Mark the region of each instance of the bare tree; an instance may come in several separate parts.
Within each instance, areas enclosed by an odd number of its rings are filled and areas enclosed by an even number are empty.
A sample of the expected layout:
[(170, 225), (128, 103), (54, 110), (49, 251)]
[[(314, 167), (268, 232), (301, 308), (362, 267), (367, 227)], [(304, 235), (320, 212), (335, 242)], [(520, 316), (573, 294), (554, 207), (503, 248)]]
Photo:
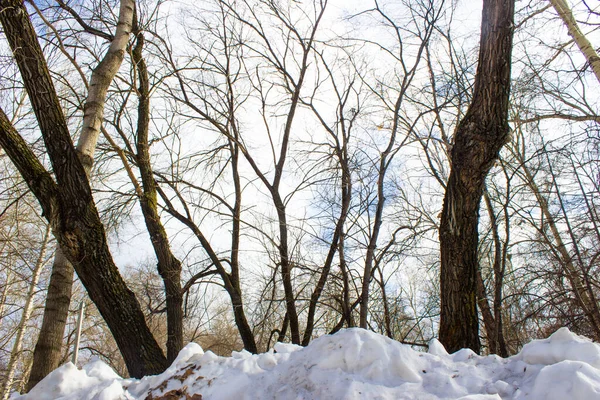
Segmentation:
[[(109, 252), (103, 227), (94, 203), (85, 170), (72, 144), (64, 116), (33, 27), (21, 2), (5, 1), (0, 9), (0, 19), (19, 68), (51, 160), (57, 182), (53, 181), (52, 176), (41, 164), (9, 121), (4, 112), (0, 113), (1, 126), (0, 143), (19, 170), (40, 203), (54, 234), (90, 295), (109, 325), (122, 352), (132, 376), (141, 376), (162, 371), (166, 366), (166, 359), (147, 327), (142, 313), (133, 293), (127, 288)], [(133, 6), (129, 3), (129, 10), (133, 13)], [(99, 86), (103, 87), (108, 85), (104, 82)]]
[[(60, 1), (59, 6), (74, 17), (86, 32), (110, 40), (110, 45), (105, 55), (93, 71), (89, 83), (75, 59), (70, 56), (58, 33), (34, 3), (32, 5), (46, 24), (55, 34), (60, 51), (67, 57), (79, 73), (87, 92), (87, 98), (83, 106), (83, 124), (76, 148), (87, 175), (90, 176), (97, 142), (101, 132), (101, 127), (104, 114), (104, 105), (108, 90), (124, 58), (132, 25), (133, 15), (135, 6), (134, 2), (123, 1), (120, 5), (120, 11), (115, 34), (111, 35), (92, 28), (71, 7)], [(30, 389), (59, 365), (62, 343), (72, 288), (74, 271), (72, 265), (59, 247), (56, 252), (50, 281), (42, 326), (34, 355), (34, 359), (28, 387)]]
[[(377, 247), (384, 218), (386, 176), (394, 158), (398, 152), (409, 140), (418, 120), (422, 117), (424, 113), (419, 113), (413, 118), (408, 118), (403, 115), (403, 108), (408, 96), (408, 92), (419, 70), (419, 66), (424, 57), (431, 36), (443, 10), (444, 2), (426, 1), (418, 4), (408, 10), (414, 15), (413, 25), (405, 29), (396, 23), (376, 1), (374, 10), (369, 10), (380, 19), (384, 25), (393, 32), (396, 42), (391, 50), (380, 44), (376, 46), (387, 53), (398, 66), (398, 70), (394, 74), (398, 82), (388, 82), (378, 79), (375, 84), (367, 83), (374, 95), (378, 97), (384, 109), (384, 122), (378, 125), (378, 129), (389, 133), (387, 144), (377, 156), (376, 167), (376, 199), (372, 225), (367, 228), (367, 244), (365, 256), (360, 297), (360, 314), (359, 327), (368, 328), (368, 316), (370, 285), (379, 260), (382, 254), (377, 255)], [(410, 60), (406, 57), (405, 48), (406, 42), (415, 45), (416, 49), (414, 56)], [(389, 96), (388, 91), (394, 94)]]
[[(217, 6), (224, 22), (233, 21), (242, 27), (253, 38), (240, 42), (237, 31), (231, 31), (227, 24), (218, 36), (219, 46), (224, 46), (224, 60), (215, 60), (216, 72), (224, 75), (226, 85), (223, 92), (219, 88), (207, 94), (220, 96), (227, 107), (223, 111), (216, 108), (202, 91), (194, 91), (191, 87), (192, 80), (186, 79), (182, 74), (178, 74), (180, 94), (171, 94), (224, 137), (232, 151), (232, 167), (236, 176), (238, 169), (238, 158), (243, 157), (269, 194), (277, 215), (279, 237), (276, 242), (278, 257), (277, 262), (283, 284), (288, 322), (293, 343), (300, 344), (301, 340), (294, 286), (292, 278), (293, 263), (289, 239), (290, 234), (286, 204), (291, 197), (285, 196), (281, 188), (289, 152), (296, 112), (300, 105), (301, 94), (309, 68), (317, 31), (328, 2), (324, 1), (313, 4), (313, 10), (307, 11), (292, 5), (309, 23), (301, 29), (300, 23), (295, 24), (292, 12), (273, 1), (262, 1), (255, 7), (248, 3), (234, 4), (218, 1)], [(271, 147), (273, 159), (272, 171), (263, 169), (257, 155), (245, 143), (236, 115), (245, 98), (239, 99), (236, 87), (242, 78), (249, 80), (253, 93), (263, 105), (261, 112)], [(222, 263), (207, 241), (201, 238), (200, 231), (192, 228), (220, 273), (230, 297), (241, 300), (239, 285), (238, 258), (239, 238), (233, 242), (235, 267), (230, 274), (219, 267)], [(281, 137), (277, 138), (266, 108), (276, 87), (284, 93), (285, 100), (277, 99), (277, 104), (286, 108)], [(275, 41), (266, 25), (273, 24), (273, 29), (281, 30), (285, 39), (282, 44), (288, 48), (282, 53), (276, 46)], [(250, 57), (241, 57), (244, 52), (250, 53), (263, 63), (257, 68), (249, 63)], [(264, 75), (267, 70), (276, 75), (278, 83), (269, 82)], [(241, 197), (236, 197), (235, 206), (230, 209), (239, 216)], [(245, 317), (236, 315), (236, 320), (245, 325)], [(272, 19), (268, 24), (259, 10)], [(234, 178), (234, 185), (240, 188), (238, 178)], [(234, 305), (234, 314), (243, 308)], [(238, 218), (234, 216), (234, 224), (239, 224)], [(230, 54), (235, 47), (237, 54)], [(186, 219), (174, 215), (183, 222)], [(207, 62), (206, 68), (214, 66)], [(239, 232), (239, 225), (233, 232)], [(244, 339), (245, 345), (251, 341)]]
[(479, 207), (487, 173), (497, 159), (499, 151), (507, 140), (509, 131), (508, 122), (508, 106), (510, 87), (511, 53), (512, 49), (514, 1), (510, 0), (494, 1), (484, 1), (478, 66), (472, 103), (457, 128), (451, 153), (451, 170), (446, 189), (440, 227), (441, 267), (441, 297), (440, 340), (450, 352), (463, 348), (470, 348), (476, 352), (480, 351), (477, 305), (478, 233)]
[(180, 260), (172, 253), (167, 234), (158, 212), (158, 191), (150, 159), (149, 144), (150, 102), (150, 85), (147, 67), (142, 53), (145, 39), (136, 19), (134, 23), (133, 33), (136, 37), (136, 44), (132, 51), (132, 62), (136, 69), (139, 85), (137, 92), (138, 96), (138, 117), (136, 135), (136, 162), (141, 174), (142, 188), (140, 193), (138, 184), (138, 196), (148, 231), (158, 262), (158, 270), (163, 280), (165, 289), (167, 314), (167, 362), (173, 362), (183, 347), (183, 291), (181, 285), (181, 274), (182, 266)]
[(35, 294), (42, 270), (46, 262), (46, 253), (50, 239), (50, 225), (47, 225), (37, 260), (33, 268), (31, 279), (26, 297), (26, 301), (21, 316), (8, 365), (5, 379), (3, 383), (1, 396), (2, 400), (7, 400), (10, 395), (16, 370), (17, 361), (22, 355), (22, 351), (24, 339), (26, 333), (27, 325), (32, 314), (34, 306)]

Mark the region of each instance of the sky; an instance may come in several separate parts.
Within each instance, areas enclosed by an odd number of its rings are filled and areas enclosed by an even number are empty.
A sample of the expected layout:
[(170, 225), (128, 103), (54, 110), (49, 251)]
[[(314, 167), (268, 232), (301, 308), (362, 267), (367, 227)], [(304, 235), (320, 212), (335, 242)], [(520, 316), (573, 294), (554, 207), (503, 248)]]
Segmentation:
[[(111, 251), (117, 265), (121, 268), (138, 265), (152, 260), (154, 256), (138, 205), (133, 207), (134, 216), (131, 223), (122, 224), (117, 235), (113, 231), (110, 235)], [(353, 32), (348, 22), (350, 17), (374, 6), (375, 2), (356, 0), (329, 0), (324, 21), (321, 26), (323, 31), (340, 34), (359, 34), (359, 32)], [(472, 40), (473, 34), (478, 34), (481, 15), (481, 1), (473, 1), (460, 0), (455, 1), (456, 7), (453, 28), (457, 40)], [(180, 231), (178, 224), (172, 225), (166, 224), (171, 227), (168, 234), (173, 243), (173, 248), (177, 249), (187, 240), (182, 237), (176, 238), (176, 233)], [(167, 7), (172, 19), (177, 20), (176, 13), (173, 8), (177, 3), (167, 3), (162, 7)], [(295, 127), (302, 125), (302, 118), (296, 118)], [(170, 32), (176, 34), (181, 31), (176, 27)], [(361, 34), (368, 34), (369, 29), (365, 29)], [(219, 240), (218, 235), (211, 240)], [(260, 120), (257, 125), (261, 124)]]

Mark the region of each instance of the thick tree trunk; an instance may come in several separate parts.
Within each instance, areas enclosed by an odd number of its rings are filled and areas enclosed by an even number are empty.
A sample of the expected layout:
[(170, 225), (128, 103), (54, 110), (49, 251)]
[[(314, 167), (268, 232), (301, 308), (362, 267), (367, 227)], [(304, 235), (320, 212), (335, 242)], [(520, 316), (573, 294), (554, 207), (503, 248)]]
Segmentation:
[[(120, 7), (119, 22), (106, 55), (93, 72), (88, 86), (88, 95), (84, 107), (84, 117), (82, 131), (77, 146), (77, 152), (87, 175), (91, 173), (96, 145), (100, 131), (106, 95), (108, 89), (122, 62), (132, 27), (134, 0), (122, 0)], [(27, 386), (28, 391), (49, 373), (59, 366), (61, 359), (62, 341), (67, 319), (74, 275), (74, 268), (58, 245), (55, 255), (40, 334), (35, 348), (31, 372)]]
[(472, 103), (457, 128), (451, 154), (451, 170), (445, 195), (440, 227), (441, 269), (441, 293), (440, 340), (450, 353), (466, 347), (479, 353), (480, 347), (477, 305), (478, 231), (479, 207), (487, 174), (498, 157), (498, 153), (507, 140), (509, 129), (507, 117), (510, 88), (510, 72), (513, 29), (514, 0), (484, 0), (479, 58)]
[(34, 30), (22, 2), (18, 0), (1, 0), (0, 5), (0, 20), (20, 71), (40, 128), (57, 180), (56, 184), (9, 122), (4, 113), (0, 113), (0, 143), (19, 170), (42, 206), (45, 216), (51, 224), (53, 232), (66, 256), (72, 263), (80, 279), (108, 325), (126, 362), (130, 374), (135, 377), (162, 372), (167, 366), (166, 359), (147, 326), (143, 314), (134, 294), (123, 281), (109, 251), (103, 226), (94, 203), (88, 179), (83, 166), (72, 143), (56, 92)]

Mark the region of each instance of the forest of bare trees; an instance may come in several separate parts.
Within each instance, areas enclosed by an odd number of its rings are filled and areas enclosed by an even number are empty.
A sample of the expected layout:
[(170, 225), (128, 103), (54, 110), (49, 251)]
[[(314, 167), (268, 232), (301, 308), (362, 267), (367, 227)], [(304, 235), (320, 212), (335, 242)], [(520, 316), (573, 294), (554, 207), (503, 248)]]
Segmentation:
[(349, 2), (328, 0), (152, 0), (0, 0), (0, 379), (2, 400), (13, 391), (25, 392), (71, 357), (80, 303), (85, 305), (80, 358), (100, 357), (121, 374), (136, 377), (163, 372), (187, 342), (194, 341), (220, 355), (243, 348), (254, 353), (269, 350), (278, 340), (305, 346), (316, 337), (350, 327), (365, 328), (421, 349), (436, 337), (452, 352), (466, 346), (482, 354), (512, 355), (533, 338), (544, 337), (563, 326), (600, 342), (600, 160), (599, 45), (600, 7), (587, 1), (547, 0), (524, 1), (382, 0)]

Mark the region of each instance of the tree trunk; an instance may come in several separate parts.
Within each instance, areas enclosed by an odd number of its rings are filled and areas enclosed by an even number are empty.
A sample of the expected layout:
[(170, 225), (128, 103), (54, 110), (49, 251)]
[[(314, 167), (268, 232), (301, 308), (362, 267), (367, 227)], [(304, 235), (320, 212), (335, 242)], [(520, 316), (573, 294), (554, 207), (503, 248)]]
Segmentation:
[(259, 352), (255, 340), (254, 335), (245, 315), (239, 284), (234, 288), (236, 289), (229, 294), (231, 299), (235, 322), (241, 337), (245, 349), (250, 352), (255, 354)]
[(159, 191), (160, 195), (167, 204), (167, 211), (174, 217), (191, 230), (197, 238), (209, 257), (223, 281), (223, 286), (231, 298), (235, 321), (244, 344), (244, 348), (250, 352), (257, 353), (257, 348), (252, 331), (245, 316), (239, 283), (239, 281), (235, 281), (235, 274), (229, 274), (225, 269), (220, 259), (198, 226), (196, 226), (189, 216), (187, 217), (178, 212), (173, 206), (164, 192)]
[[(239, 139), (239, 134), (236, 124), (232, 123), (233, 128), (236, 141), (229, 140), (229, 144), (231, 155), (231, 162), (232, 174), (235, 191), (235, 201), (233, 209), (232, 234), (231, 257), (231, 272), (230, 277), (232, 289), (229, 293), (231, 300), (235, 322), (246, 350), (252, 353), (257, 353), (258, 350), (253, 332), (247, 319), (245, 314), (241, 286), (239, 254), (240, 248), (241, 224), (242, 200), (242, 185), (239, 172), (239, 163), (240, 147), (238, 143)], [(230, 108), (235, 109), (233, 98), (230, 101)]]
[(59, 245), (57, 246), (51, 273), (45, 304), (42, 324), (33, 355), (33, 362), (31, 372), (27, 383), (26, 390), (30, 390), (47, 375), (59, 366), (62, 359), (62, 349), (64, 332), (67, 321), (74, 277), (74, 268), (62, 252)]
[(137, 21), (134, 21), (134, 33), (136, 37), (136, 44), (132, 52), (132, 60), (137, 71), (139, 81), (138, 94), (138, 113), (136, 147), (137, 151), (137, 162), (142, 181), (143, 193), (138, 194), (142, 211), (154, 251), (158, 261), (158, 271), (162, 278), (165, 289), (167, 314), (167, 362), (172, 363), (183, 346), (183, 294), (181, 284), (181, 262), (172, 253), (166, 231), (162, 223), (158, 212), (156, 183), (154, 178), (150, 159), (149, 144), (150, 103), (148, 70), (142, 54), (144, 43), (144, 37), (137, 25)]
[(441, 269), (441, 310), (439, 338), (450, 353), (463, 348), (470, 348), (476, 352), (480, 351), (477, 303), (478, 231), (479, 207), (487, 174), (498, 157), (498, 153), (507, 140), (509, 131), (508, 120), (508, 105), (510, 89), (510, 72), (513, 29), (514, 0), (484, 0), (483, 7), (479, 60), (476, 76), (472, 103), (457, 128), (451, 154), (451, 170), (445, 195), (440, 227)]
[(373, 271), (376, 260), (375, 252), (377, 248), (377, 244), (381, 227), (383, 223), (383, 212), (386, 199), (384, 194), (385, 180), (387, 170), (394, 156), (397, 152), (393, 151), (396, 141), (398, 129), (400, 107), (403, 101), (405, 88), (403, 88), (395, 103), (394, 112), (394, 121), (391, 130), (391, 134), (386, 149), (379, 155), (379, 162), (377, 184), (377, 204), (372, 229), (369, 236), (365, 259), (362, 284), (360, 297), (359, 326), (364, 329), (368, 329), (368, 315), (370, 286)]
[[(307, 346), (312, 338), (312, 334), (314, 329), (314, 321), (319, 299), (323, 291), (333, 263), (335, 255), (337, 251), (344, 232), (344, 225), (346, 221), (350, 207), (352, 188), (352, 179), (349, 164), (345, 136), (343, 136), (343, 145), (336, 148), (336, 155), (340, 164), (341, 174), (341, 209), (330, 245), (330, 247), (317, 284), (311, 295), (305, 332), (303, 338), (302, 345)], [(345, 135), (345, 127), (342, 121), (342, 127), (343, 135)]]
[[(61, 361), (61, 353), (62, 341), (67, 320), (74, 275), (74, 269), (62, 250), (57, 246), (46, 300), (43, 320), (38, 339), (35, 347), (31, 372), (27, 386), (27, 390), (31, 389), (50, 372), (58, 367)], [(132, 27), (134, 2), (130, 0), (121, 0), (119, 19), (114, 37), (105, 56), (92, 73), (89, 85), (84, 82), (88, 88), (88, 95), (84, 107), (84, 117), (82, 131), (77, 146), (78, 155), (88, 177), (91, 173), (96, 145), (100, 131), (106, 95), (108, 89), (122, 62)]]
[(282, 281), (283, 285), (286, 305), (286, 314), (288, 317), (292, 343), (299, 345), (301, 344), (300, 337), (299, 324), (297, 310), (295, 303), (295, 295), (292, 282), (292, 264), (289, 259), (288, 232), (286, 209), (278, 189), (271, 187), (271, 193), (277, 212), (279, 225), (280, 241), (278, 248), (280, 257)]
[(495, 335), (497, 330), (493, 312), (492, 311), (492, 307), (490, 306), (483, 278), (479, 268), (477, 271), (477, 289), (478, 305), (481, 311), (488, 344), (488, 350), (489, 354), (497, 354), (497, 349)]
[[(491, 223), (492, 234), (494, 243), (494, 259), (493, 263), (494, 279), (493, 318), (494, 316), (494, 331), (491, 340), (493, 341), (494, 354), (498, 354), (502, 357), (508, 357), (508, 354), (504, 339), (502, 315), (503, 289), (507, 253), (507, 249), (509, 234), (509, 223), (508, 219), (505, 220), (507, 237), (504, 245), (500, 238), (497, 218), (488, 191), (484, 190), (484, 198)], [(490, 339), (488, 336), (488, 342)]]
[[(508, 356), (507, 348), (505, 344), (502, 325), (502, 313), (503, 291), (504, 276), (506, 263), (508, 236), (507, 237), (507, 242), (503, 244), (500, 238), (497, 218), (493, 206), (492, 201), (487, 190), (484, 190), (484, 198), (486, 206), (491, 223), (491, 228), (494, 246), (493, 270), (494, 272), (493, 290), (494, 294), (493, 301), (493, 322), (491, 332), (488, 328), (489, 323), (486, 322), (486, 312), (489, 312), (489, 304), (486, 297), (480, 297), (486, 295), (486, 293), (481, 276), (481, 271), (478, 271), (478, 281), (481, 277), (481, 281), (478, 286), (481, 284), (481, 288), (478, 287), (479, 296), (479, 305), (488, 307), (488, 311), (482, 310), (484, 317), (484, 322), (486, 327), (489, 350), (490, 354), (497, 354), (504, 358)], [(506, 234), (509, 235), (509, 229), (508, 220), (506, 220)]]
[(1, 0), (0, 5), (0, 18), (7, 38), (20, 71), (41, 131), (57, 182), (56, 184), (10, 123), (4, 113), (0, 113), (0, 143), (21, 173), (39, 202), (63, 251), (74, 267), (80, 279), (111, 330), (132, 376), (137, 377), (162, 372), (167, 366), (166, 359), (147, 326), (142, 312), (133, 292), (126, 286), (109, 252), (105, 232), (93, 199), (88, 179), (71, 140), (65, 119), (41, 49), (23, 3), (18, 0)]
[(50, 235), (50, 225), (48, 224), (46, 229), (38, 258), (35, 264), (28, 291), (26, 296), (26, 300), (18, 327), (15, 339), (7, 367), (6, 376), (2, 389), (1, 399), (6, 400), (9, 398), (16, 370), (17, 362), (20, 357), (24, 338), (28, 322), (31, 316), (33, 310), (35, 293), (44, 263), (45, 256)]
[(94, 155), (97, 141), (101, 131), (101, 127), (104, 114), (104, 106), (107, 92), (123, 61), (132, 27), (135, 10), (135, 0), (121, 0), (117, 28), (113, 39), (106, 54), (94, 70), (89, 83), (88, 94), (84, 107), (84, 115), (81, 135), (77, 147), (83, 165), (89, 172), (93, 164)]
[(345, 321), (347, 327), (350, 328), (355, 327), (355, 322), (353, 316), (353, 308), (350, 299), (350, 282), (351, 278), (345, 255), (345, 232), (341, 232), (338, 249), (339, 257), (339, 262), (343, 283), (343, 316), (342, 321)]
[(549, 0), (568, 30), (569, 35), (573, 38), (577, 46), (585, 57), (597, 79), (600, 83), (600, 58), (595, 49), (584, 34), (582, 33), (574, 16), (566, 0)]

